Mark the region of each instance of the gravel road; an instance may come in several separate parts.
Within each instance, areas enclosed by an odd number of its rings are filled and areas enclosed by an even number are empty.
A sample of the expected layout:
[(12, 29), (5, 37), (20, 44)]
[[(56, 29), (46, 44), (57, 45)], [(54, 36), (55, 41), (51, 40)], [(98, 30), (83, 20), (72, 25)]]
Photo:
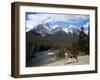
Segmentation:
[(54, 62), (44, 65), (47, 66), (56, 66), (61, 65), (59, 66), (64, 65), (76, 65), (89, 64), (89, 55), (84, 55), (86, 56), (78, 56), (78, 62), (75, 61), (75, 59), (69, 59), (67, 60), (67, 64), (64, 64), (64, 59), (58, 60)]

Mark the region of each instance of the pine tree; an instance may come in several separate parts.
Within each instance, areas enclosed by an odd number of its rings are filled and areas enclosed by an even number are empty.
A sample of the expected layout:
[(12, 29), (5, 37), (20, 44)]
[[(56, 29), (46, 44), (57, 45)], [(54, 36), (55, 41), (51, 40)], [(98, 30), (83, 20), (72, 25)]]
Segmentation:
[(81, 28), (78, 40), (78, 50), (82, 52), (89, 53), (88, 50), (89, 52), (89, 37), (84, 31), (84, 27), (81, 27)]

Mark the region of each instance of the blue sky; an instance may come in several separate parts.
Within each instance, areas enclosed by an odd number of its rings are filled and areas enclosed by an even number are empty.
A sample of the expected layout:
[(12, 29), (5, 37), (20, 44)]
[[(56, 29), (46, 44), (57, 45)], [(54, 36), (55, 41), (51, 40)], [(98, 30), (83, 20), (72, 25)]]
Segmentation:
[(70, 26), (71, 25), (76, 28), (81, 29), (79, 28), (83, 26), (85, 29), (85, 31), (88, 31), (88, 27), (90, 23), (90, 17), (91, 16), (87, 15), (82, 14), (84, 15), (76, 14), (58, 14), (44, 13), (29, 12), (26, 12), (26, 26), (27, 28), (25, 29), (30, 29), (35, 28), (33, 27), (39, 24), (46, 23), (46, 22), (49, 23), (50, 27), (53, 28), (57, 27), (66, 28)]

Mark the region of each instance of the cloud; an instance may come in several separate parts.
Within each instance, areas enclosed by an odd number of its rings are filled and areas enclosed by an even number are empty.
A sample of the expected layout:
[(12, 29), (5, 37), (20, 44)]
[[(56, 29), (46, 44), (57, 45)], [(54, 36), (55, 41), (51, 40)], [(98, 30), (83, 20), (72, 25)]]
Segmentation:
[[(68, 14), (64, 15), (66, 14), (51, 14), (39, 13), (31, 14), (33, 13), (29, 14), (27, 14), (26, 25), (26, 27), (29, 27), (27, 29), (29, 30), (33, 28), (35, 28), (33, 27), (39, 24), (47, 22), (50, 23), (55, 23), (60, 21), (68, 23), (74, 25), (74, 24), (79, 24), (85, 21), (88, 21), (89, 20), (89, 16), (87, 15), (80, 15)], [(57, 27), (59, 25), (54, 25), (54, 27)], [(87, 25), (84, 25), (84, 27), (87, 27), (88, 23)], [(77, 25), (75, 25), (75, 26), (76, 26)]]
[(56, 25), (52, 25), (51, 28), (54, 29), (57, 27), (61, 27), (59, 25), (55, 24)]
[(89, 17), (85, 15), (63, 15), (51, 14), (47, 14), (44, 16), (49, 16), (49, 20), (48, 18), (46, 22), (54, 22), (61, 21), (69, 23), (77, 23), (87, 20), (89, 20)]
[(90, 23), (88, 21), (87, 23), (83, 25), (85, 33), (88, 33), (89, 29), (88, 31)]
[(26, 27), (27, 27), (26, 31), (28, 31), (35, 27), (37, 25), (42, 23), (47, 17), (46, 16), (42, 16), (38, 14), (34, 15), (36, 14), (29, 14), (28, 16), (27, 14)]
[(29, 14), (28, 17), (29, 20), (33, 20), (34, 22), (34, 20), (38, 22), (54, 22), (61, 21), (73, 23), (78, 22), (85, 20), (88, 20), (90, 18), (88, 16), (84, 15), (71, 15), (67, 14), (69, 15), (65, 14), (67, 15), (63, 14), (64, 15), (60, 14), (43, 14), (37, 13), (39, 14)]
[(85, 25), (83, 25), (84, 28), (88, 28), (90, 24), (88, 21)]

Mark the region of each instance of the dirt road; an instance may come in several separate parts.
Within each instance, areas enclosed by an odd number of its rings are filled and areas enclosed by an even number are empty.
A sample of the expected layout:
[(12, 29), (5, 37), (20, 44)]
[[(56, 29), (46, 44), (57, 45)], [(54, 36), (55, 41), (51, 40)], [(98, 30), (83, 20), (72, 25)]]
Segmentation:
[(87, 55), (85, 56), (78, 56), (78, 62), (75, 62), (75, 59), (68, 59), (67, 63), (68, 61), (68, 64), (64, 64), (64, 59), (58, 60), (54, 62), (44, 65), (47, 66), (56, 66), (61, 65), (59, 66), (64, 65), (78, 65), (85, 64), (89, 64), (89, 56)]

